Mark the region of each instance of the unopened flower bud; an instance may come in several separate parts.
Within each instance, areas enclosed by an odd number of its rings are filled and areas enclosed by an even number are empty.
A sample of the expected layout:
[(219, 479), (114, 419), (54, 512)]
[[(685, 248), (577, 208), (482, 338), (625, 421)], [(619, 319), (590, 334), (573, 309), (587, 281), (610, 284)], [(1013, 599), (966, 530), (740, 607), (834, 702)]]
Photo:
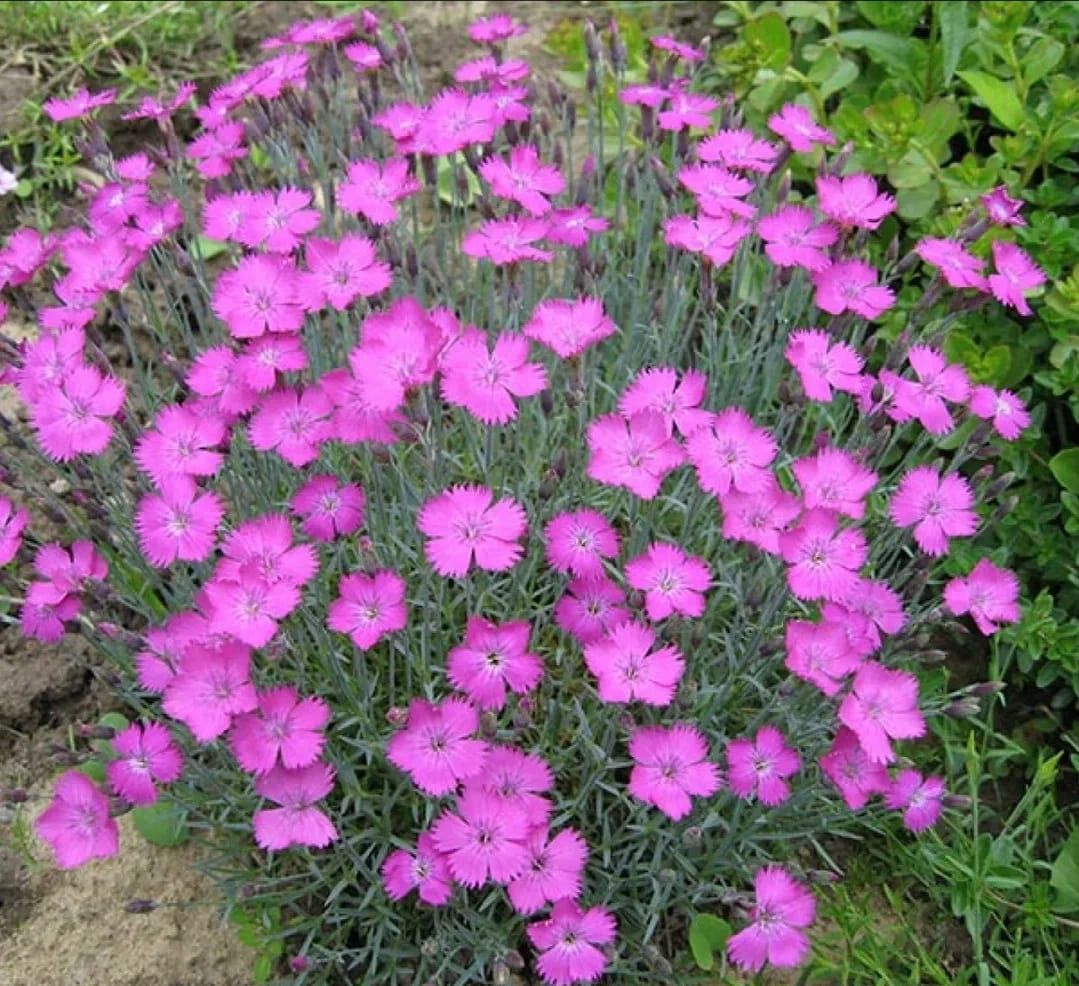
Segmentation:
[(510, 969), (517, 971), (524, 969), (525, 965), (524, 960), (519, 952), (511, 949), (503, 955), (503, 960)]
[(8, 804), (21, 804), (27, 802), (29, 796), (27, 790), (20, 788), (13, 788), (4, 790), (2, 800)]
[(597, 74), (594, 65), (590, 63), (586, 73), (586, 89), (591, 94), (595, 93), (597, 86)]
[(1011, 471), (1001, 476), (987, 487), (986, 498), (990, 500), (997, 498), (1011, 485), (1015, 478), (1015, 474)]
[(547, 88), (547, 93), (549, 101), (556, 107), (560, 107), (565, 99), (565, 95), (563, 91), (556, 81), (552, 79), (548, 81)]
[(121, 798), (114, 797), (109, 799), (109, 816), (113, 818), (122, 816), (130, 812), (135, 805)]
[(788, 170), (783, 173), (778, 184), (776, 194), (776, 205), (781, 205), (785, 203), (790, 194), (792, 181), (790, 171)]
[(81, 738), (99, 740), (110, 740), (114, 738), (116, 734), (116, 730), (109, 726), (97, 724), (80, 724), (78, 727), (78, 733)]
[(402, 728), (406, 725), (408, 717), (408, 713), (406, 709), (396, 706), (392, 706), (386, 714), (386, 719), (389, 724), (395, 728)]
[(620, 728), (632, 732), (636, 727), (636, 722), (631, 712), (627, 711), (620, 714), (618, 721)]
[(954, 700), (947, 705), (944, 710), (945, 714), (952, 718), (959, 719), (968, 718), (972, 717), (978, 713), (980, 708), (980, 702), (976, 697), (967, 695)]
[(609, 25), (610, 37), (610, 50), (611, 62), (616, 73), (623, 74), (628, 66), (628, 48), (621, 36), (616, 19), (612, 18)]
[(970, 686), (968, 693), (973, 696), (980, 697), (988, 697), (999, 693), (1005, 690), (1006, 686), (1003, 681), (990, 681), (980, 683)]
[(439, 943), (437, 939), (433, 938), (427, 938), (422, 943), (420, 949), (421, 954), (426, 958), (435, 958), (439, 953)]
[(639, 589), (632, 589), (628, 596), (628, 602), (630, 607), (637, 610), (641, 609), (644, 604), (644, 595)]
[(583, 31), (583, 38), (586, 52), (586, 56), (590, 63), (596, 62), (600, 56), (600, 52), (597, 32), (594, 24), (590, 19), (586, 19)]
[(501, 960), (497, 960), (493, 963), (492, 970), (492, 982), (493, 986), (511, 986), (513, 980), (511, 974), (509, 967)]
[(82, 762), (82, 757), (78, 754), (65, 749), (55, 751), (50, 758), (57, 764), (61, 766), (70, 767), (76, 766)]
[(301, 955), (297, 955), (290, 958), (288, 963), (290, 971), (294, 973), (301, 973), (308, 970), (311, 966), (310, 960), (306, 957)]
[(699, 846), (703, 839), (703, 829), (699, 826), (689, 826), (683, 834), (683, 843), (688, 846), (695, 847)]
[(488, 739), (494, 739), (498, 731), (498, 718), (493, 711), (488, 710), (482, 713), (480, 719), (480, 730), (482, 735)]
[(147, 914), (152, 912), (157, 909), (157, 903), (151, 899), (139, 898), (129, 901), (125, 906), (125, 912), (132, 914)]
[(972, 806), (973, 801), (969, 796), (954, 794), (946, 794), (941, 800), (942, 806), (950, 809), (967, 810)]
[(944, 651), (937, 649), (923, 650), (919, 655), (919, 659), (921, 663), (933, 665), (945, 663), (948, 655)]
[(653, 156), (649, 158), (649, 163), (654, 174), (659, 188), (662, 194), (669, 199), (674, 198), (677, 194), (677, 189), (667, 173), (663, 164), (657, 157)]
[(810, 883), (818, 885), (830, 885), (840, 882), (841, 875), (832, 871), (824, 870), (814, 869), (807, 871), (806, 876)]

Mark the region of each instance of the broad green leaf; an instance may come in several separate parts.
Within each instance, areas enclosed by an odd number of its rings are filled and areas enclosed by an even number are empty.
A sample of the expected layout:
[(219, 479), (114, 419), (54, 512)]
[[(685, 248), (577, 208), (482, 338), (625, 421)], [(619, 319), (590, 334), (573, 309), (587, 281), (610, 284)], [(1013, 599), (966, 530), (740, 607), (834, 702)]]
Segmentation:
[(136, 830), (152, 845), (163, 847), (172, 847), (183, 844), (189, 838), (185, 815), (179, 807), (160, 801), (153, 804), (134, 808), (131, 813)]
[(106, 771), (105, 766), (100, 760), (94, 759), (90, 759), (73, 768), (82, 773), (97, 783), (104, 784), (106, 780)]
[(1054, 909), (1067, 912), (1079, 910), (1079, 827), (1072, 830), (1069, 836), (1052, 866), (1050, 883), (1056, 894)]
[(746, 25), (744, 33), (746, 40), (763, 51), (765, 58), (763, 66), (779, 70), (789, 64), (792, 44), (790, 32), (783, 17), (774, 12), (755, 19)]
[(708, 971), (714, 969), (716, 952), (722, 954), (732, 930), (727, 922), (711, 914), (696, 914), (691, 922), (689, 930), (689, 946), (695, 962), (701, 970)]
[(1065, 46), (1055, 39), (1048, 37), (1043, 37), (1037, 41), (1022, 55), (1020, 64), (1022, 72), (1023, 80), (1028, 87), (1043, 78), (1056, 67), (1063, 57), (1066, 51)]
[(1065, 489), (1073, 493), (1079, 493), (1079, 447), (1063, 450), (1052, 457), (1049, 462), (1049, 467), (1059, 484)]
[(969, 12), (967, 0), (951, 0), (951, 2), (939, 2), (934, 4), (934, 10), (938, 20), (941, 48), (941, 62), (944, 84), (949, 84), (958, 66), (962, 54), (970, 38)]
[(839, 58), (834, 69), (820, 84), (820, 91), (822, 98), (826, 99), (850, 85), (859, 76), (859, 67), (854, 61), (844, 58)]
[(939, 199), (940, 191), (940, 183), (933, 178), (918, 187), (898, 189), (896, 194), (897, 212), (904, 219), (911, 220), (923, 218), (929, 214)]
[(228, 250), (228, 246), (225, 242), (216, 240), (199, 233), (194, 239), (191, 244), (191, 252), (204, 261), (208, 261)]
[(102, 716), (99, 720), (99, 724), (119, 732), (126, 728), (129, 724), (128, 719), (122, 714), (115, 712), (111, 712)]
[(968, 84), (998, 122), (1008, 129), (1017, 132), (1023, 123), (1025, 113), (1024, 108), (1014, 90), (1013, 84), (996, 78), (982, 71), (958, 71), (958, 76)]
[(890, 184), (897, 189), (913, 189), (924, 185), (933, 178), (933, 168), (922, 153), (916, 150), (912, 150), (907, 153), (888, 169), (887, 177)]
[(919, 141), (938, 155), (939, 159), (944, 160), (949, 153), (948, 142), (960, 128), (960, 114), (958, 106), (953, 98), (948, 97), (936, 100), (921, 108), (917, 132)]
[(851, 30), (837, 33), (834, 40), (843, 46), (866, 51), (870, 58), (882, 65), (898, 78), (904, 78), (924, 63), (925, 55), (924, 44), (916, 39), (899, 37), (883, 31), (871, 30)]
[(924, 2), (901, 2), (901, 0), (857, 0), (856, 6), (859, 12), (870, 24), (882, 30), (900, 35), (909, 35), (921, 21), (927, 4)]

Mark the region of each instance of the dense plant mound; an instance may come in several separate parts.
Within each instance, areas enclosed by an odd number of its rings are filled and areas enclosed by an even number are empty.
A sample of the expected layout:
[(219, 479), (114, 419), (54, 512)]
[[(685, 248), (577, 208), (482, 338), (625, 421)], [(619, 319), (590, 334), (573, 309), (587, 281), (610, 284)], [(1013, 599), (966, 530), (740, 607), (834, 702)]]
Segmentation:
[[(143, 718), (112, 738), (105, 788), (72, 770), (36, 824), (64, 867), (117, 852), (115, 809), (165, 799), (215, 842), (214, 868), (231, 898), (278, 918), (301, 982), (495, 982), (526, 966), (545, 982), (648, 982), (677, 963), (693, 913), (722, 907), (739, 929), (726, 943), (730, 960), (746, 969), (799, 964), (814, 917), (813, 866), (832, 867), (824, 837), (855, 836), (877, 813), (895, 811), (915, 833), (933, 825), (948, 800), (943, 783), (903, 762), (895, 743), (921, 737), (948, 697), (919, 700), (917, 670), (941, 621), (968, 613), (984, 634), (1018, 617), (1016, 580), (984, 557), (964, 576), (942, 579), (937, 560), (989, 521), (1007, 482), (992, 478), (993, 435), (1013, 440), (1027, 421), (1018, 397), (976, 386), (938, 350), (951, 319), (991, 295), (1021, 311), (1042, 276), (1019, 247), (995, 238), (988, 267), (986, 229), (1016, 221), (1016, 204), (1001, 190), (977, 205), (955, 239), (925, 241), (901, 259), (874, 235), (896, 204), (868, 175), (844, 173), (845, 153), (800, 104), (784, 106), (764, 136), (741, 127), (737, 109), (692, 90), (701, 51), (658, 37), (650, 78), (628, 84), (617, 32), (602, 46), (588, 27), (588, 118), (557, 84), (538, 84), (506, 47), (525, 28), (501, 15), (470, 28), (482, 54), (456, 69), (457, 86), (423, 100), (403, 31), (391, 41), (370, 16), (302, 23), (267, 44), (272, 57), (219, 88), (195, 112), (203, 129), (184, 144), (171, 123), (193, 94), (142, 102), (134, 112), (159, 122), (162, 146), (116, 160), (94, 115), (112, 95), (83, 93), (48, 110), (83, 126), (86, 160), (100, 175), (82, 222), (59, 234), (17, 231), (0, 254), (2, 280), (41, 328), (5, 371), (23, 398), (43, 461), (15, 431), (18, 484), (81, 538), (38, 546), (31, 568), (6, 568), (24, 633), (51, 641), (78, 626), (110, 655)], [(904, 283), (924, 291), (898, 346), (881, 345), (873, 326)], [(15, 557), (29, 516), (3, 501), (2, 561)], [(48, 268), (56, 302), (34, 305), (33, 278)]]

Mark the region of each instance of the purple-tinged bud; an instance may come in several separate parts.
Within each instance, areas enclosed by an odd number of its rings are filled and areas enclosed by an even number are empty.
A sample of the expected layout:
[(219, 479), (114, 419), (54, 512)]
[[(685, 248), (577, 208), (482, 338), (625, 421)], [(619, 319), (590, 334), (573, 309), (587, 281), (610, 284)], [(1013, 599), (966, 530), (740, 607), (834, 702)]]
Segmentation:
[(833, 885), (839, 882), (842, 878), (841, 874), (831, 871), (814, 869), (806, 872), (806, 876), (809, 882), (816, 885)]
[(151, 899), (139, 898), (129, 901), (125, 906), (125, 912), (132, 914), (148, 914), (157, 909), (158, 904)]
[(437, 187), (438, 180), (436, 159), (430, 155), (419, 155), (422, 173), (425, 184), (432, 188)]
[(552, 164), (561, 171), (564, 167), (565, 161), (565, 152), (563, 143), (560, 141), (556, 141), (552, 153)]
[(547, 88), (547, 92), (548, 98), (552, 105), (556, 107), (561, 106), (566, 97), (564, 92), (554, 79), (548, 81)]
[(978, 714), (981, 702), (977, 698), (968, 695), (951, 701), (944, 709), (944, 713), (952, 718), (959, 719), (970, 718)]
[(831, 437), (829, 431), (823, 430), (814, 435), (814, 450), (818, 452), (826, 450), (831, 447)]
[(609, 25), (611, 62), (616, 73), (623, 74), (628, 69), (628, 48), (621, 36), (616, 19), (612, 18)]
[(290, 971), (294, 973), (301, 973), (311, 968), (311, 962), (307, 957), (300, 955), (290, 957), (288, 963)]
[(998, 523), (1014, 512), (1019, 502), (1019, 496), (1009, 496), (998, 507), (988, 521), (986, 526), (990, 527)]
[(361, 30), (366, 33), (371, 34), (378, 32), (380, 25), (380, 21), (377, 15), (371, 10), (365, 8), (360, 11), (359, 17)]
[(106, 740), (110, 740), (114, 738), (116, 734), (116, 730), (109, 726), (98, 724), (79, 724), (77, 728), (78, 735), (83, 739)]
[(517, 971), (524, 969), (525, 965), (524, 959), (518, 951), (512, 949), (503, 954), (503, 960), (510, 969)]
[(114, 818), (123, 816), (128, 813), (134, 808), (133, 804), (119, 797), (114, 797), (109, 799), (109, 816)]
[(632, 713), (628, 711), (624, 711), (618, 718), (618, 723), (620, 728), (628, 732), (634, 731), (637, 727), (636, 721)]
[(19, 788), (6, 789), (3, 793), (2, 799), (5, 803), (14, 805), (26, 803), (29, 799), (28, 793), (25, 789)]
[(946, 661), (948, 656), (946, 652), (938, 649), (928, 649), (922, 651), (918, 654), (918, 658), (921, 663), (929, 665), (937, 665), (942, 664)]
[(690, 826), (685, 831), (683, 835), (683, 844), (694, 848), (699, 846), (703, 840), (703, 829), (699, 826)]
[(407, 723), (408, 717), (408, 713), (406, 709), (396, 706), (392, 706), (386, 714), (386, 721), (394, 728), (404, 728)]
[[(650, 944), (646, 949), (646, 957), (649, 964), (659, 975), (666, 977), (673, 975), (673, 967), (656, 946)], [(662, 883), (674, 883), (677, 878), (677, 874), (672, 868), (665, 868), (660, 870), (657, 876)]]
[(265, 645), (261, 652), (263, 657), (268, 661), (272, 663), (276, 663), (284, 658), (288, 652), (288, 646), (283, 637), (278, 636)]
[(594, 63), (590, 62), (586, 72), (586, 90), (591, 95), (595, 93), (598, 85), (597, 74)]
[(419, 264), (418, 253), (415, 244), (411, 241), (406, 244), (405, 255), (405, 270), (413, 280), (419, 276)]
[(540, 406), (543, 413), (546, 417), (550, 417), (554, 409), (554, 400), (548, 388), (540, 393)]
[(790, 195), (792, 180), (790, 170), (785, 170), (782, 175), (777, 186), (776, 195), (776, 206), (780, 206), (786, 203)]
[(986, 498), (991, 501), (997, 498), (1010, 487), (1015, 478), (1015, 474), (1012, 471), (1004, 474), (988, 486), (986, 493)]
[(56, 750), (50, 757), (58, 765), (66, 767), (72, 767), (76, 766), (82, 762), (83, 758), (78, 754), (66, 749)]
[(512, 724), (515, 729), (522, 730), (527, 728), (533, 723), (533, 713), (534, 703), (530, 700), (526, 699), (522, 699), (514, 710), (512, 717)]
[(259, 888), (257, 884), (249, 881), (241, 885), (238, 892), (238, 897), (242, 900), (250, 899), (257, 895), (259, 891)]
[(493, 740), (497, 734), (498, 730), (498, 716), (492, 711), (488, 710), (483, 712), (480, 717), (480, 729), (481, 733), (486, 739)]
[(512, 986), (513, 978), (509, 967), (500, 958), (493, 963), (492, 970), (492, 977), (491, 981), (494, 986)]
[(833, 158), (829, 169), (829, 173), (837, 177), (842, 175), (854, 151), (855, 147), (853, 142), (848, 141), (836, 154)]
[(1004, 691), (1006, 687), (1005, 682), (994, 680), (995, 681), (982, 682), (969, 687), (969, 694), (978, 697), (987, 697), (995, 695)]
[(677, 194), (677, 190), (673, 182), (667, 173), (665, 167), (658, 157), (652, 156), (649, 159), (649, 163), (654, 174), (659, 188), (664, 197), (669, 199), (674, 198)]
[(571, 99), (567, 99), (564, 109), (564, 118), (568, 129), (571, 134), (575, 130), (577, 122), (577, 104)]
[(963, 810), (967, 810), (973, 806), (973, 799), (966, 795), (952, 794), (947, 794), (941, 799), (941, 803), (944, 808)]
[(594, 24), (590, 19), (586, 19), (583, 30), (583, 38), (588, 61), (593, 64), (598, 61), (600, 54), (597, 32)]

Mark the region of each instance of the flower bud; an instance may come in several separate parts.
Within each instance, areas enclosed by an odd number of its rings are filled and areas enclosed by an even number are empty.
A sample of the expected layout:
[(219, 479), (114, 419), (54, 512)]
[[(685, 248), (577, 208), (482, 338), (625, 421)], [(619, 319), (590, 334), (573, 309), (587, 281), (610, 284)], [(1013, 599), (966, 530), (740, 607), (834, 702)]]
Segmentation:
[(103, 725), (79, 724), (77, 732), (82, 739), (106, 740), (110, 740), (114, 738), (116, 734), (116, 730), (111, 727)]
[(918, 656), (921, 663), (933, 665), (938, 664), (943, 664), (947, 659), (947, 655), (944, 651), (937, 649), (923, 650)]
[(109, 816), (113, 818), (119, 817), (128, 813), (134, 808), (133, 804), (121, 798), (115, 797), (109, 799)]
[(590, 63), (594, 63), (600, 58), (600, 52), (598, 38), (594, 23), (590, 19), (586, 19), (583, 31), (583, 37), (587, 58)]
[(421, 954), (426, 958), (435, 958), (439, 953), (439, 941), (435, 938), (427, 938), (422, 943), (420, 949)]
[(25, 789), (19, 788), (6, 789), (3, 793), (2, 800), (8, 804), (19, 804), (26, 803), (29, 797), (28, 793)]
[(290, 957), (288, 963), (290, 971), (294, 973), (301, 973), (308, 970), (311, 966), (310, 960), (306, 957), (301, 955)]
[(699, 826), (689, 826), (683, 834), (683, 842), (686, 846), (696, 848), (703, 842), (703, 829)]
[(480, 721), (480, 730), (482, 735), (488, 739), (494, 739), (498, 731), (498, 717), (493, 711), (487, 710), (481, 714)]
[(806, 872), (806, 876), (810, 883), (818, 885), (831, 885), (837, 883), (842, 879), (841, 874), (831, 871), (815, 869)]
[(976, 697), (967, 695), (954, 700), (947, 705), (944, 710), (945, 714), (952, 718), (959, 719), (968, 718), (972, 717), (978, 713), (980, 708), (980, 702)]
[(627, 731), (633, 731), (636, 727), (636, 722), (631, 712), (627, 711), (621, 714), (618, 721), (621, 728)]
[(513, 981), (509, 967), (501, 960), (497, 960), (493, 963), (492, 970), (492, 982), (493, 986), (512, 986)]
[(943, 807), (952, 809), (965, 810), (969, 809), (972, 805), (973, 801), (969, 796), (954, 794), (946, 794), (941, 801)]
[(1015, 478), (1015, 474), (1011, 472), (1006, 473), (990, 484), (986, 491), (986, 498), (992, 500), (998, 497), (1011, 485)]
[(968, 691), (970, 695), (978, 697), (988, 697), (999, 693), (1005, 690), (1006, 686), (1004, 682), (994, 680), (980, 683), (970, 686)]
[(524, 959), (518, 951), (511, 949), (503, 955), (503, 960), (509, 968), (515, 971), (521, 971), (525, 966)]
[(406, 709), (396, 706), (392, 706), (386, 714), (386, 719), (389, 724), (395, 728), (402, 728), (406, 725), (408, 717), (408, 713)]
[(132, 914), (147, 914), (152, 912), (157, 909), (158, 905), (154, 900), (142, 898), (138, 898), (130, 901), (125, 905), (125, 912)]

